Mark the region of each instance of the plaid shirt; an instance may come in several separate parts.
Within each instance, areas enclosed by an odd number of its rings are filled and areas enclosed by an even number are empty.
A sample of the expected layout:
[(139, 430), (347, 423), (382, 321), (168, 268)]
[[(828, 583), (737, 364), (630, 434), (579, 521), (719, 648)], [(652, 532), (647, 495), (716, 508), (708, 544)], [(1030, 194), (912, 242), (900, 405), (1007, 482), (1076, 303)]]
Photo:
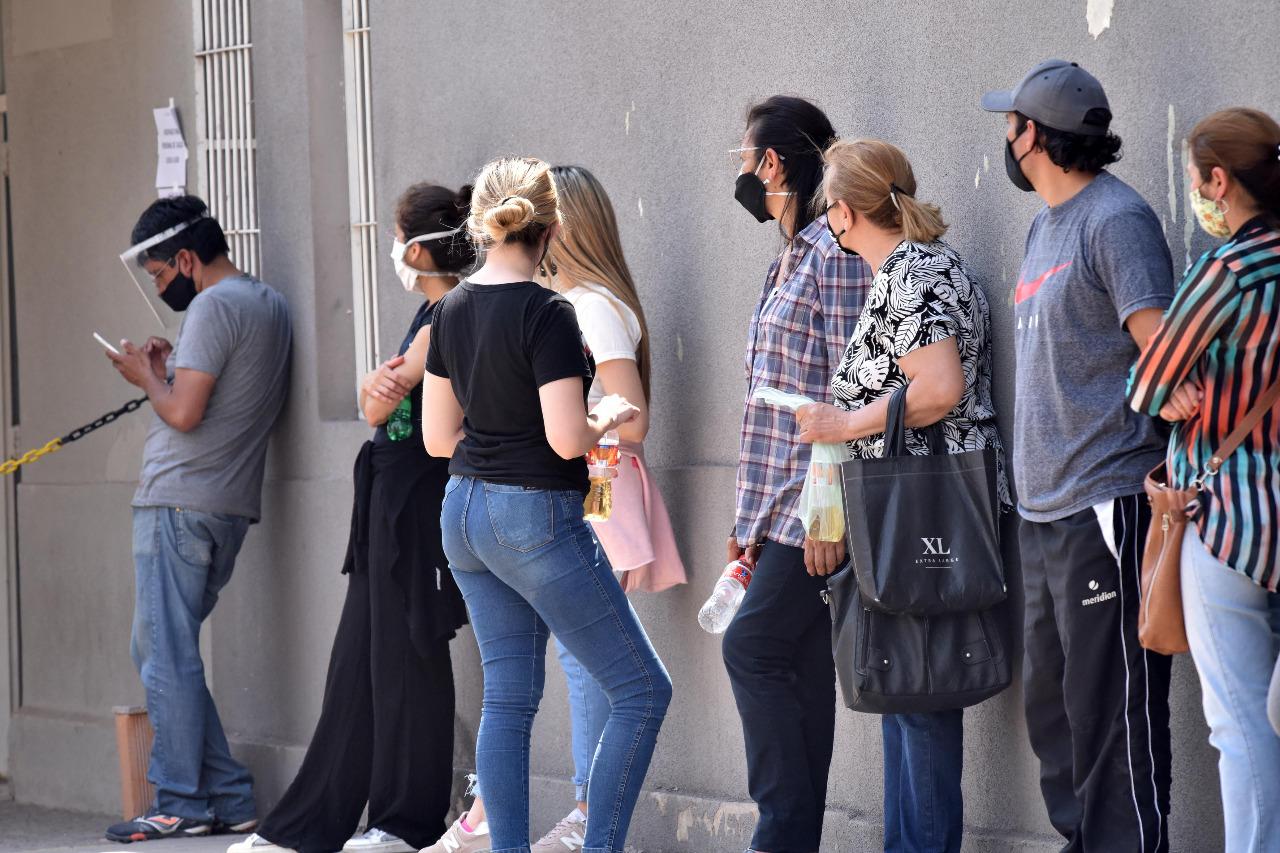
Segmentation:
[[(751, 399), (757, 388), (770, 387), (807, 396), (816, 401), (833, 403), (829, 381), (842, 359), (862, 309), (873, 276), (863, 259), (843, 252), (831, 237), (822, 216), (803, 229), (770, 267), (761, 299), (751, 322), (746, 356), (747, 390), (737, 479), (735, 536), (742, 545), (767, 540), (802, 548), (806, 534), (795, 509), (808, 466), (811, 446), (797, 442), (797, 423), (792, 413)], [(783, 269), (789, 270), (779, 282)]]

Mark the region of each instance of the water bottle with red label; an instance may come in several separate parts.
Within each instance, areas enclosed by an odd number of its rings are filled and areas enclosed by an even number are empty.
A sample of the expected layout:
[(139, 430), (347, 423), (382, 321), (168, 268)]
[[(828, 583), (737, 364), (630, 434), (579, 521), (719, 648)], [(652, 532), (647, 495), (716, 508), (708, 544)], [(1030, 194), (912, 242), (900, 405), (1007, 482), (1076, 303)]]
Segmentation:
[(728, 564), (718, 581), (711, 595), (699, 612), (698, 619), (700, 626), (706, 631), (713, 634), (719, 634), (725, 631), (740, 607), (752, 577), (753, 565), (749, 558), (745, 555)]

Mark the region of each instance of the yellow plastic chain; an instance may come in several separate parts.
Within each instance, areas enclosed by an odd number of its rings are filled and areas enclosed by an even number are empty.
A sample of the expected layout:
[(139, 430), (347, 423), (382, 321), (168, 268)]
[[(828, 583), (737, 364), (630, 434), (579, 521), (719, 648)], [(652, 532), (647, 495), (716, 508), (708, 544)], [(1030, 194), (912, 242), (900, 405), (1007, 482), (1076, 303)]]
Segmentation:
[(62, 448), (62, 438), (54, 438), (41, 447), (30, 450), (19, 457), (8, 459), (0, 463), (0, 476), (12, 474), (21, 466), (57, 451)]
[(19, 457), (7, 459), (0, 463), (0, 476), (10, 475), (22, 466), (59, 450), (66, 445), (76, 441), (104, 426), (113, 422), (123, 415), (135, 411), (149, 400), (145, 396), (126, 402), (121, 408), (108, 412), (91, 422), (75, 429), (61, 437), (50, 440), (42, 447), (28, 451)]

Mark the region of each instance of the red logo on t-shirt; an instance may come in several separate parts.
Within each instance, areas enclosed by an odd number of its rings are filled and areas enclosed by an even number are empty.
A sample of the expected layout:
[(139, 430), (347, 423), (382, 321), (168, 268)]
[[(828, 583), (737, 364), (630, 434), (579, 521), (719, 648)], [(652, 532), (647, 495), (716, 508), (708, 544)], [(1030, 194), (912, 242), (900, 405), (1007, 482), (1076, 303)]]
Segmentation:
[(1020, 304), (1035, 295), (1048, 278), (1072, 265), (1071, 260), (1049, 270), (1033, 280), (1028, 282), (1020, 279), (1015, 289), (1015, 303)]

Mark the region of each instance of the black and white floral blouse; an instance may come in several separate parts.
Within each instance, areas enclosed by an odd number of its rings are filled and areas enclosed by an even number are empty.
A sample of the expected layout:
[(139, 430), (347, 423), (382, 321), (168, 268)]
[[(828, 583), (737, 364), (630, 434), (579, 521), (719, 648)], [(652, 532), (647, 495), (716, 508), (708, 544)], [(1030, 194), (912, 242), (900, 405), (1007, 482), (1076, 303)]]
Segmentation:
[[(956, 252), (944, 242), (918, 243), (904, 240), (889, 254), (873, 280), (853, 336), (831, 383), (837, 407), (853, 411), (891, 394), (909, 382), (897, 361), (915, 350), (951, 337), (955, 338), (965, 380), (965, 390), (957, 406), (940, 421), (949, 454), (991, 447), (997, 449), (999, 462), (998, 493), (1002, 506), (1011, 506), (1000, 437), (996, 427), (992, 389), (989, 309), (983, 292), (974, 285)], [(880, 458), (883, 454), (884, 437), (883, 433), (848, 442), (849, 449), (859, 458)], [(907, 449), (914, 455), (929, 455), (928, 443), (916, 430), (907, 428)]]

